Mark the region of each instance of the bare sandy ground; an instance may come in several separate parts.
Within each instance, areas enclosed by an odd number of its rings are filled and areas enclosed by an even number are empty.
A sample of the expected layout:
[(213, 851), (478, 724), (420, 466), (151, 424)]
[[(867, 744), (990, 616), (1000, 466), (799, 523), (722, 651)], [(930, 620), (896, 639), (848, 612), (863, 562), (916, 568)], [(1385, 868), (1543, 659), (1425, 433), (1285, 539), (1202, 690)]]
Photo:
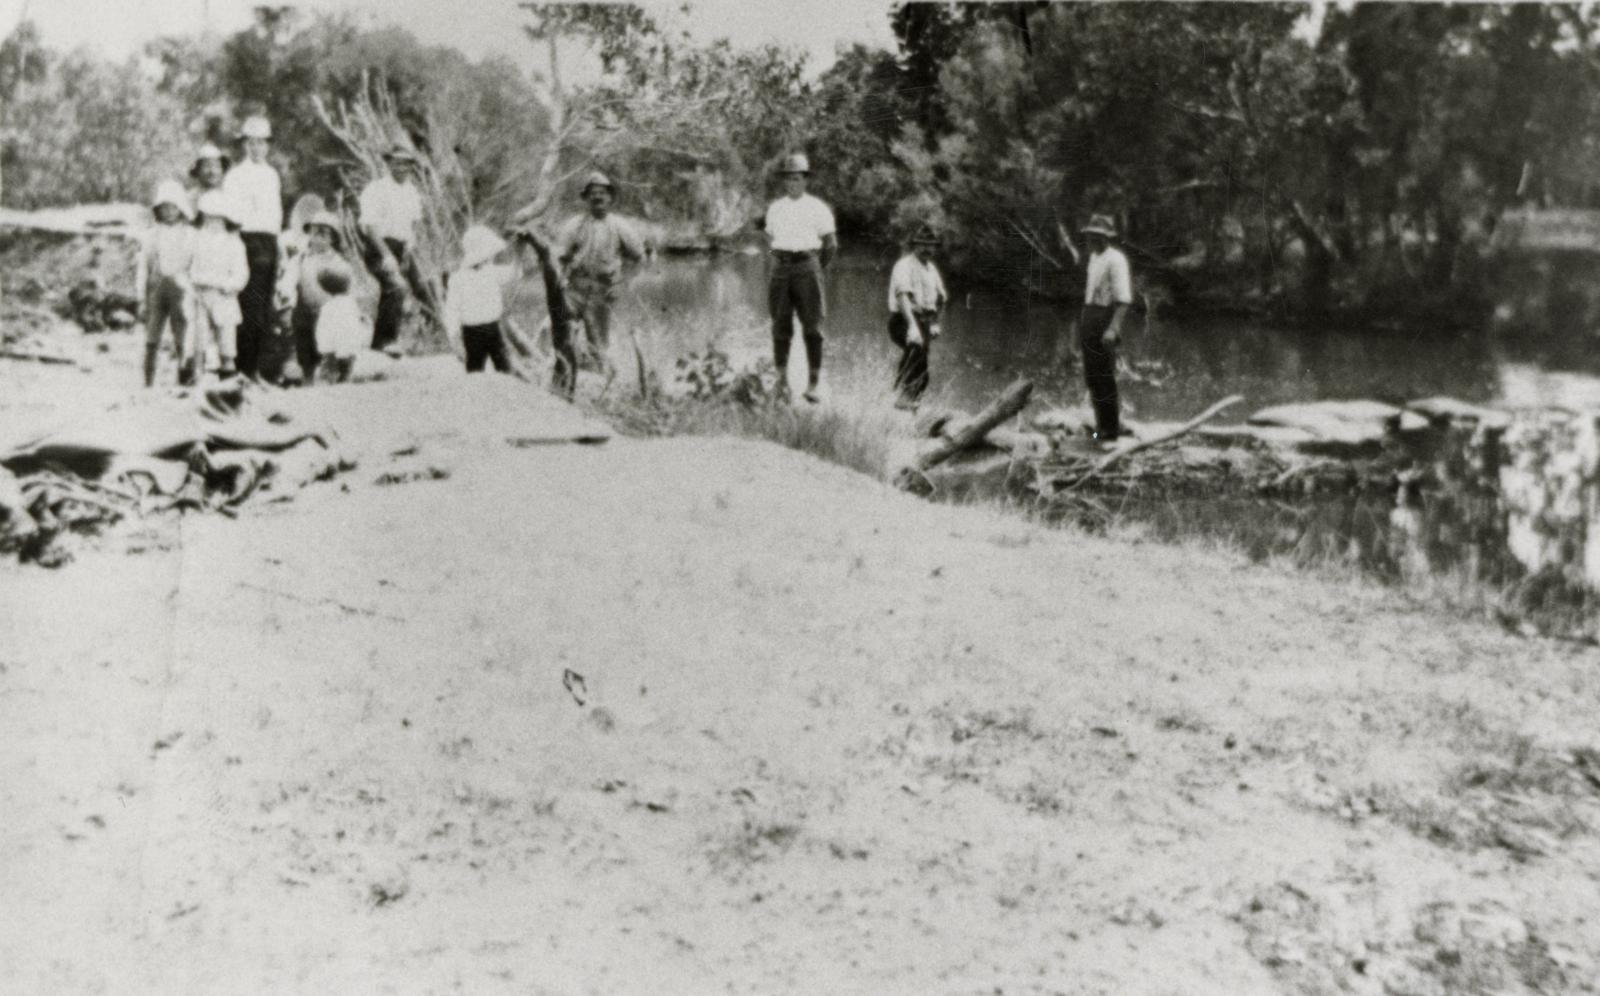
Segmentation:
[[(1222, 553), (1116, 542), (1030, 526), (987, 509), (927, 505), (844, 470), (765, 444), (710, 439), (509, 447), (503, 426), (474, 426), (442, 404), (413, 413), (415, 426), (437, 421), (396, 485), (376, 483), (389, 464), (371, 452), (355, 471), (239, 517), (166, 519), (120, 528), (58, 571), (0, 564), (0, 990), (9, 993), (1102, 993), (1106, 994), (1600, 992), (1600, 653), (1411, 610), (1383, 590), (1257, 568)], [(83, 374), (4, 367), (10, 412), (105, 400), (91, 389), (72, 402), (52, 379)], [(357, 420), (379, 389), (355, 386), (328, 402)]]

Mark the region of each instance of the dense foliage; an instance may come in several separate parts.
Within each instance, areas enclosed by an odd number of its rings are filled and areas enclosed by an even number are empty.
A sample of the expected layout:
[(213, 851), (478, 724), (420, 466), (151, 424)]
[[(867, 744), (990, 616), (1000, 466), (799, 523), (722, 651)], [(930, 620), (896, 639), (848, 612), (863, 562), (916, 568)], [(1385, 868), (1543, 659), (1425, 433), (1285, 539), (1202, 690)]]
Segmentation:
[[(360, 166), (318, 116), (381, 88), (401, 130), (422, 148), (448, 146), (461, 165), (463, 198), (474, 215), (504, 219), (522, 204), (561, 204), (586, 170), (599, 165), (621, 181), (624, 208), (662, 222), (688, 242), (738, 235), (770, 193), (771, 167), (785, 151), (805, 150), (814, 162), (813, 188), (834, 204), (847, 241), (892, 240), (925, 219), (944, 228), (954, 268), (998, 280), (1046, 281), (1070, 268), (1074, 249), (1063, 236), (1094, 211), (1117, 216), (1146, 281), (1180, 294), (1280, 300), (1307, 312), (1352, 305), (1381, 310), (1462, 302), (1481, 284), (1481, 252), (1501, 212), (1525, 202), (1591, 207), (1596, 195), (1600, 9), (1566, 4), (1353, 4), (1311, 21), (1309, 7), (1287, 4), (1098, 4), (904, 3), (890, 11), (896, 51), (853, 46), (815, 76), (796, 50), (699, 42), (634, 6), (520, 3), (539, 54), (536, 71), (422, 44), (403, 30), (363, 30), (346, 19), (259, 7), (254, 26), (216, 44), (168, 37), (122, 65), (45, 51), (26, 23), (0, 46), (0, 138), (7, 204), (27, 206), (95, 198), (141, 198), (154, 178), (178, 173), (201, 137), (223, 138), (242, 113), (263, 109), (292, 141), (278, 144), (288, 192), (330, 192), (362, 180)], [(561, 69), (576, 50), (598, 56), (601, 71), (569, 84)]]

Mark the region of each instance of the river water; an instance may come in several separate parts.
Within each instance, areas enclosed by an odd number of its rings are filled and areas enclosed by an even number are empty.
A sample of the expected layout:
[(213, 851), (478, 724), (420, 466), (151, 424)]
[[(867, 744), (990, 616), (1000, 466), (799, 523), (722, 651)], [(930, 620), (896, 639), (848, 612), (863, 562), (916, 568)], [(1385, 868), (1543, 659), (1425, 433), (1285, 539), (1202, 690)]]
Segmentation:
[[(1186, 318), (1157, 307), (1153, 316), (1131, 315), (1123, 352), (1128, 367), (1120, 378), (1127, 416), (1133, 420), (1182, 421), (1227, 394), (1242, 394), (1247, 402), (1229, 414), (1234, 419), (1278, 402), (1366, 398), (1396, 403), (1445, 394), (1468, 402), (1523, 406), (1600, 407), (1600, 351), (1582, 335), (1538, 340), (1495, 333), (1486, 327), (1406, 326), (1377, 330), (1333, 325), (1294, 327), (1257, 318)], [(1391, 580), (1458, 573), (1495, 586), (1517, 580), (1518, 569), (1506, 553), (1492, 501), (1432, 492), (1398, 503), (1390, 497), (1352, 497), (1289, 505), (1282, 502), (1130, 499), (1118, 505), (1119, 516), (1160, 538), (1201, 535), (1224, 538), (1257, 557), (1285, 556), (1310, 560), (1340, 557)], [(1035, 407), (1087, 407), (1070, 340), (1073, 308), (1070, 302), (1015, 290), (968, 286), (951, 279), (952, 303), (933, 355), (930, 403), (974, 411), (1018, 375), (1035, 380)], [(613, 323), (618, 330), (637, 328), (656, 369), (669, 369), (675, 357), (714, 345), (739, 357), (768, 351), (764, 257), (727, 255), (713, 258), (665, 258), (634, 275)], [(897, 352), (886, 338), (886, 287), (893, 255), (846, 254), (828, 271), (825, 382), (836, 403), (888, 393)], [(798, 337), (790, 377), (798, 384), (804, 367)]]

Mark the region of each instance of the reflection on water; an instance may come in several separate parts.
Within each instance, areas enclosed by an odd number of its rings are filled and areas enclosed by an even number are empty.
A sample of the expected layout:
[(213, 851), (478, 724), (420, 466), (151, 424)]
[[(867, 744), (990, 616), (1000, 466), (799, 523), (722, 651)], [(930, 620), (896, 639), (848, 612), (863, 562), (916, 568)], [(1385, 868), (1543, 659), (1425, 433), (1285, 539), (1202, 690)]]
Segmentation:
[[(1538, 339), (1442, 325), (1378, 331), (1351, 327), (1291, 327), (1249, 318), (1190, 318), (1160, 314), (1130, 316), (1123, 354), (1135, 369), (1122, 379), (1127, 411), (1135, 421), (1184, 419), (1234, 392), (1247, 398), (1234, 417), (1271, 405), (1297, 401), (1367, 398), (1395, 403), (1441, 395), (1476, 403), (1528, 406), (1600, 407), (1600, 353), (1584, 333)], [(1505, 551), (1503, 522), (1492, 497), (1435, 492), (1400, 503), (1382, 495), (1286, 504), (1245, 499), (1128, 500), (1119, 511), (1163, 537), (1203, 534), (1228, 537), (1256, 557), (1345, 558), (1385, 577), (1454, 573), (1500, 585), (1518, 573)], [(1036, 405), (1086, 407), (1071, 339), (1072, 303), (1018, 291), (965, 287), (953, 279), (944, 335), (934, 350), (930, 404), (974, 410), (1019, 375), (1034, 379)], [(636, 328), (656, 369), (711, 342), (736, 356), (765, 355), (770, 348), (765, 303), (765, 258), (744, 256), (707, 259), (663, 259), (634, 277), (618, 310), (618, 326)], [(886, 337), (886, 285), (893, 258), (846, 255), (828, 272), (825, 380), (836, 399), (889, 392), (897, 352)], [(802, 377), (798, 349), (791, 377)]]

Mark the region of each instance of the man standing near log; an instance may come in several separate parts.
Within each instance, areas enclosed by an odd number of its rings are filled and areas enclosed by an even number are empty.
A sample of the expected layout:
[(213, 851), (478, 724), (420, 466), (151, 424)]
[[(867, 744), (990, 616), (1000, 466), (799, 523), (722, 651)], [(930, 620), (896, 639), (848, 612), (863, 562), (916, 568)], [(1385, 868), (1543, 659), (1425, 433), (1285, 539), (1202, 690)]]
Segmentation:
[(1121, 435), (1118, 391), (1115, 377), (1116, 347), (1120, 340), (1122, 323), (1133, 299), (1130, 268), (1125, 254), (1111, 244), (1116, 234), (1113, 220), (1107, 215), (1094, 215), (1082, 231), (1090, 248), (1084, 303), (1078, 323), (1079, 343), (1083, 358), (1085, 383), (1094, 408), (1096, 423), (1095, 440), (1112, 443)]
[(360, 212), (359, 226), (365, 242), (364, 261), (381, 287), (373, 333), (372, 349), (392, 351), (396, 347), (411, 294), (418, 301), (431, 304), (431, 295), (416, 258), (417, 229), (423, 217), (422, 195), (415, 183), (417, 164), (416, 154), (404, 145), (396, 144), (383, 154), (388, 175), (375, 177), (363, 190), (358, 201)]
[(888, 294), (890, 339), (903, 351), (894, 382), (898, 393), (896, 408), (914, 409), (929, 384), (929, 358), (932, 342), (940, 333), (940, 314), (948, 296), (933, 257), (939, 245), (939, 236), (930, 225), (924, 224), (911, 239), (908, 250), (892, 268)]
[(231, 203), (241, 230), (249, 271), (249, 281), (239, 295), (240, 321), (237, 332), (237, 368), (240, 375), (253, 380), (259, 376), (262, 354), (274, 332), (275, 298), (279, 255), (278, 238), (284, 220), (279, 173), (266, 159), (272, 130), (266, 117), (254, 116), (243, 121), (239, 136), (245, 153), (244, 159), (227, 172), (221, 189)]
[(581, 351), (578, 362), (602, 368), (607, 367), (611, 318), (625, 264), (644, 260), (648, 248), (628, 219), (610, 213), (615, 197), (615, 188), (607, 175), (597, 171), (587, 176), (581, 195), (588, 208), (587, 212), (572, 218), (561, 228), (555, 247), (572, 307), (586, 328), (587, 348)]
[(822, 274), (837, 250), (835, 219), (827, 204), (806, 192), (809, 162), (802, 153), (786, 157), (780, 170), (784, 194), (771, 203), (763, 221), (773, 257), (769, 286), (769, 305), (779, 397), (788, 397), (787, 371), (795, 315), (800, 318), (808, 363), (808, 377), (804, 400), (818, 403), (823, 344), (821, 325), (826, 313)]

